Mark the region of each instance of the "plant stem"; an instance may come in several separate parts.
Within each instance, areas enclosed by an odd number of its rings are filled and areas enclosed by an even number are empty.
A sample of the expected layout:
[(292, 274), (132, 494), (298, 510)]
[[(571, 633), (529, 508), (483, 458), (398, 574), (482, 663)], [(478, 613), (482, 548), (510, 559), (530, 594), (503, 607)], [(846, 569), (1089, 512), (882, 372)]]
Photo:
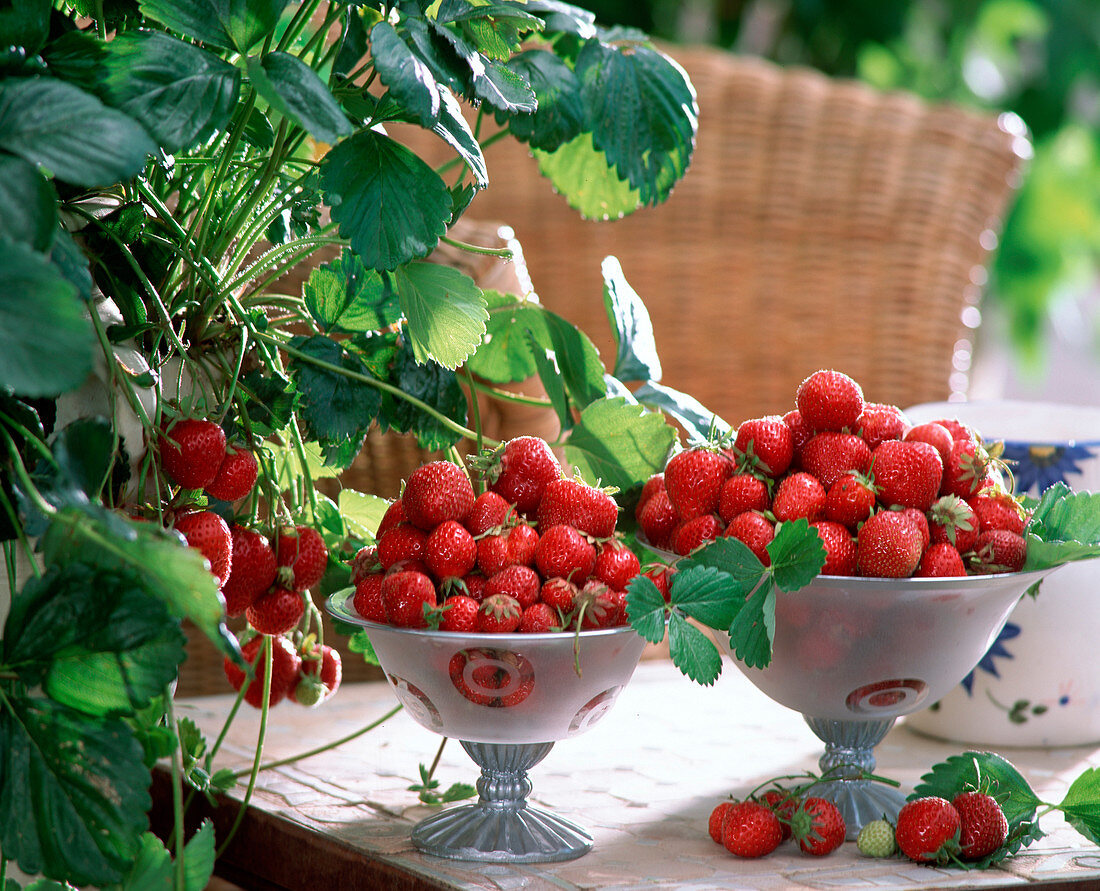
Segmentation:
[(509, 261), (514, 258), (514, 252), (509, 248), (492, 248), (475, 245), (457, 240), (444, 235), (440, 237), (440, 241), (467, 252), (475, 253), (497, 257)]
[[(172, 795), (174, 819), (175, 871), (175, 888), (180, 891), (186, 888), (185, 871), (185, 863), (184, 810), (182, 796), (182, 766), (180, 762), (180, 747), (174, 746), (171, 755)], [(178, 732), (173, 705), (173, 698), (170, 691), (165, 694), (167, 720), (174, 732)]]
[(468, 379), (469, 385), (480, 392), (485, 392), (501, 400), (524, 405), (543, 408), (552, 406), (552, 402), (547, 398), (515, 393), (477, 380), (470, 375)]

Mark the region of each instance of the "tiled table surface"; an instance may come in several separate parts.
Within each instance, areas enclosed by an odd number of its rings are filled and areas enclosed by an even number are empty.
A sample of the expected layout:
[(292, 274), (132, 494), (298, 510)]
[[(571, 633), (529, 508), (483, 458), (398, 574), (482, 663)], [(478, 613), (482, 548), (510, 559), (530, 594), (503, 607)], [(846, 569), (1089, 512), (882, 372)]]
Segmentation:
[[(768, 700), (729, 664), (713, 688), (698, 687), (660, 658), (643, 662), (609, 714), (584, 735), (560, 742), (531, 772), (532, 802), (584, 825), (595, 837), (595, 849), (577, 860), (560, 864), (486, 865), (438, 859), (417, 853), (408, 839), (413, 823), (432, 812), (407, 790), (421, 763), (430, 764), (441, 740), (401, 712), (369, 733), (331, 751), (261, 773), (253, 803), (302, 846), (317, 838), (353, 860), (362, 853), (364, 888), (384, 887), (367, 879), (375, 866), (409, 879), (400, 886), (466, 889), (623, 889), (889, 889), (1010, 887), (1073, 880), (1100, 887), (1100, 852), (1052, 812), (1040, 822), (1048, 836), (997, 868), (970, 872), (863, 858), (851, 842), (823, 859), (803, 855), (789, 842), (765, 859), (746, 861), (731, 856), (707, 836), (707, 817), (715, 804), (729, 794), (742, 794), (771, 777), (816, 769), (822, 748), (799, 715)], [(263, 760), (276, 760), (342, 737), (380, 717), (397, 702), (385, 683), (345, 685), (331, 702), (311, 711), (286, 702), (271, 711)], [(1100, 765), (1100, 747), (1002, 750), (1047, 801), (1059, 801), (1072, 779), (1088, 766)], [(878, 773), (898, 779), (907, 792), (931, 765), (967, 747), (923, 738), (898, 723), (876, 750)], [(238, 716), (222, 748), (217, 767), (244, 767), (250, 764), (259, 723), (258, 713), (247, 708)], [(182, 701), (176, 714), (194, 719), (213, 742), (233, 698), (221, 696)], [(447, 744), (436, 772), (442, 784), (476, 781), (477, 769), (456, 741)]]

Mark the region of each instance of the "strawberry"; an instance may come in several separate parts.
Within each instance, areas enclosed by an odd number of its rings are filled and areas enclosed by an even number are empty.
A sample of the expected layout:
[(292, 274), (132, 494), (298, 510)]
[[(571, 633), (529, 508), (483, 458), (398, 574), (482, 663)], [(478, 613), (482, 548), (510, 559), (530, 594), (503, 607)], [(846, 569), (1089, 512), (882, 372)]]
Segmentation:
[(515, 598), (503, 593), (488, 594), (480, 604), (477, 615), (477, 631), (483, 633), (509, 633), (517, 630), (521, 622), (523, 609)]
[(776, 849), (782, 840), (782, 827), (776, 814), (766, 805), (751, 800), (731, 803), (725, 812), (722, 822), (722, 843), (729, 852), (743, 858), (755, 858), (767, 855)]
[(877, 489), (871, 477), (862, 473), (851, 472), (845, 473), (830, 486), (827, 492), (825, 507), (825, 519), (843, 524), (852, 532), (871, 515), (877, 502)]
[(856, 421), (854, 429), (867, 443), (872, 450), (885, 440), (902, 438), (909, 425), (908, 419), (899, 407), (894, 405), (879, 403), (865, 403), (864, 408)]
[(292, 701), (307, 707), (313, 707), (320, 704), (332, 696), (338, 688), (342, 679), (342, 661), (340, 653), (326, 644), (319, 647), (311, 647), (305, 652), (300, 653), (301, 661), (296, 684), (291, 685), (288, 691), (288, 696)]
[(222, 501), (233, 502), (243, 498), (251, 492), (255, 485), (258, 475), (258, 462), (253, 453), (243, 448), (229, 447), (213, 481), (205, 487), (207, 494)]
[(777, 478), (787, 471), (794, 457), (794, 438), (790, 428), (781, 416), (774, 415), (744, 421), (738, 428), (733, 447), (735, 459), (742, 470), (753, 470), (772, 478)]
[(732, 537), (744, 542), (765, 567), (770, 565), (770, 556), (767, 550), (767, 545), (774, 539), (775, 533), (774, 525), (761, 513), (756, 511), (745, 511), (732, 519), (722, 534), (723, 537)]
[(975, 544), (970, 566), (975, 573), (999, 573), (1020, 571), (1026, 562), (1027, 544), (1025, 539), (1020, 535), (1004, 529), (993, 529), (980, 532)]
[(922, 555), (915, 576), (920, 577), (953, 577), (966, 575), (966, 569), (965, 564), (958, 550), (948, 542), (931, 543)]
[(820, 571), (822, 575), (852, 576), (856, 574), (856, 559), (857, 551), (856, 542), (847, 526), (831, 520), (820, 520), (810, 524), (817, 532), (823, 544), (826, 554), (825, 562)]
[(545, 488), (551, 482), (563, 476), (561, 466), (547, 442), (535, 436), (520, 436), (507, 441), (478, 465), (483, 472), (490, 490), (500, 495), (507, 501), (515, 505), (518, 511), (527, 516), (533, 515), (537, 509)]
[(722, 845), (722, 830), (725, 817), (735, 802), (731, 800), (727, 800), (719, 803), (711, 812), (708, 822), (708, 832), (713, 841)]
[(625, 592), (614, 590), (602, 582), (593, 579), (588, 581), (582, 588), (575, 600), (576, 618), (583, 629), (609, 628), (622, 624), (625, 620)]
[(956, 418), (939, 418), (934, 421), (947, 429), (955, 441), (964, 440), (972, 440), (976, 438), (974, 432), (968, 425), (963, 423)]
[(661, 564), (655, 566), (651, 566), (645, 569), (642, 574), (651, 580), (658, 589), (666, 602), (670, 602), (671, 596), (670, 587), (672, 578), (675, 573), (674, 568)]
[(618, 505), (607, 491), (590, 485), (579, 479), (563, 477), (552, 481), (546, 485), (536, 513), (538, 529), (543, 530), (555, 525), (566, 524), (596, 538), (609, 538), (614, 534), (618, 517)]
[(865, 856), (877, 859), (883, 859), (893, 856), (896, 850), (894, 828), (889, 822), (883, 819), (877, 819), (864, 824), (859, 831), (857, 838), (857, 848)]
[(827, 490), (843, 475), (849, 473), (867, 474), (871, 463), (871, 450), (865, 441), (855, 434), (827, 431), (815, 435), (802, 447), (801, 458), (801, 468), (818, 479)]
[(598, 551), (593, 576), (615, 590), (625, 590), (630, 582), (640, 571), (640, 562), (636, 554), (632, 551), (620, 540), (612, 539), (601, 544)]
[(477, 565), (482, 572), (489, 576), (511, 565), (533, 565), (539, 538), (538, 534), (533, 527), (524, 522), (518, 524), (498, 534), (489, 535), (476, 542)]
[(930, 526), (926, 515), (923, 511), (910, 507), (898, 509), (896, 507), (891, 510), (896, 510), (909, 519), (911, 523), (915, 525), (919, 532), (921, 537), (921, 544), (922, 550), (926, 549), (930, 543)]
[(554, 577), (543, 581), (540, 590), (540, 600), (550, 606), (564, 617), (573, 611), (579, 590), (578, 586), (567, 579), (559, 577)]
[[(248, 681), (246, 673), (228, 658), (224, 659), (224, 669), (226, 676), (234, 690), (239, 690), (248, 682), (244, 697), (246, 702), (256, 708), (262, 708), (264, 680), (266, 673), (266, 658), (263, 653), (264, 636), (256, 636), (242, 646), (242, 654), (246, 662), (255, 668), (253, 680)], [(287, 638), (281, 635), (270, 637), (272, 649), (272, 671), (268, 699), (269, 707), (276, 705), (284, 699), (297, 681), (301, 660), (296, 650)]]
[(650, 476), (644, 484), (638, 500), (634, 509), (634, 515), (637, 520), (640, 516), (641, 510), (654, 494), (665, 489), (664, 476), (663, 471)]
[(240, 616), (254, 600), (275, 582), (277, 566), (274, 552), (267, 537), (255, 530), (235, 524), (230, 528), (232, 557), (229, 575), (223, 587), (223, 594), (226, 600), (226, 612), (229, 617)]
[(824, 487), (818, 479), (809, 473), (800, 471), (788, 475), (780, 482), (772, 502), (772, 512), (779, 522), (804, 518), (811, 522), (824, 517), (827, 493)]
[(959, 813), (948, 800), (935, 796), (927, 796), (908, 801), (901, 809), (896, 820), (895, 838), (898, 847), (905, 856), (914, 861), (944, 863), (957, 853), (961, 823)]
[(583, 584), (594, 571), (596, 559), (596, 549), (580, 531), (570, 525), (560, 524), (544, 529), (540, 537), (536, 551), (535, 562), (539, 572), (545, 578), (559, 576), (570, 580), (577, 584)]
[(914, 426), (905, 432), (903, 439), (907, 441), (924, 441), (934, 446), (939, 453), (942, 461), (946, 463), (950, 456), (954, 441), (950, 432), (942, 424), (935, 422), (929, 422)]
[(984, 447), (974, 438), (954, 440), (948, 459), (943, 462), (944, 468), (940, 494), (953, 494), (967, 500), (979, 491), (990, 467), (991, 457)]
[(918, 566), (922, 551), (922, 542), (920, 530), (903, 514), (893, 511), (880, 511), (868, 519), (860, 528), (857, 534), (856, 568), (859, 575), (864, 576), (892, 578), (902, 578), (911, 576)]
[(196, 550), (206, 558), (211, 572), (217, 580), (219, 588), (225, 583), (230, 574), (233, 555), (231, 529), (221, 517), (210, 511), (197, 511), (184, 514), (176, 519), (174, 529), (186, 538), (188, 546)]
[(500, 495), (492, 491), (486, 491), (477, 496), (471, 509), (464, 521), (465, 528), (475, 537), (480, 537), (497, 528), (502, 528), (511, 520), (515, 519), (515, 507)]
[(862, 390), (859, 384), (846, 374), (834, 370), (827, 369), (814, 372), (799, 384), (796, 393), (796, 405), (806, 423), (815, 431), (841, 431), (845, 428), (854, 428), (865, 406)]
[(355, 591), (353, 597), (353, 607), (363, 618), (373, 622), (386, 623), (387, 618), (382, 598), (382, 583), (385, 576), (382, 572), (377, 572), (366, 575), (355, 584)]
[(775, 812), (780, 820), (782, 831), (782, 837), (784, 841), (791, 837), (791, 828), (790, 821), (800, 802), (797, 797), (781, 788), (773, 788), (764, 792), (760, 800)]
[(753, 510), (763, 512), (769, 510), (771, 499), (768, 484), (761, 478), (751, 473), (735, 473), (724, 482), (720, 492), (718, 513), (722, 520), (728, 524), (733, 517), (745, 511)]
[(323, 539), (318, 531), (303, 524), (292, 527), (281, 527), (276, 534), (274, 545), (278, 566), (284, 568), (279, 577), (287, 586), (297, 591), (309, 590), (321, 580), (327, 567), (328, 551)]
[(681, 521), (686, 521), (717, 511), (722, 485), (732, 472), (732, 462), (725, 454), (710, 447), (697, 446), (676, 453), (667, 463), (665, 470), (665, 488), (671, 503)]
[(419, 465), (408, 477), (401, 498), (404, 512), (409, 522), (427, 533), (446, 520), (463, 521), (472, 509), (476, 499), (472, 484), (463, 469), (450, 461), (438, 460)]
[(943, 495), (936, 500), (928, 512), (930, 539), (933, 543), (944, 542), (954, 545), (960, 553), (965, 553), (973, 549), (979, 533), (979, 519), (973, 508), (957, 495)]
[(1002, 529), (1022, 535), (1026, 523), (1027, 515), (1019, 501), (1010, 494), (999, 488), (987, 488), (968, 499), (969, 505), (979, 519), (979, 530)]
[(1009, 826), (1005, 815), (998, 801), (987, 793), (976, 791), (965, 791), (955, 796), (951, 802), (960, 817), (960, 834), (959, 839), (961, 860), (976, 861), (985, 858), (1001, 847), (1007, 839)]
[(386, 531), (378, 540), (378, 558), (382, 566), (388, 570), (400, 561), (411, 560), (420, 560), (424, 558), (427, 535), (424, 531), (407, 522), (397, 524)]
[(888, 440), (879, 444), (872, 454), (874, 478), (880, 502), (887, 507), (897, 505), (916, 508), (922, 511), (928, 510), (939, 494), (943, 472), (943, 462), (936, 448), (928, 443), (920, 441)]
[(445, 520), (433, 529), (425, 541), (424, 559), (433, 575), (438, 579), (463, 576), (473, 569), (478, 555), (478, 546), (470, 532), (461, 524), (454, 520)]
[(294, 629), (302, 618), (305, 610), (305, 603), (302, 593), (276, 585), (256, 598), (244, 613), (249, 624), (259, 632), (270, 635), (284, 634)]
[(484, 596), (484, 589), (488, 579), (482, 574), (475, 571), (464, 576), (461, 581), (460, 589), (468, 596), (480, 603)]
[(723, 531), (721, 521), (713, 514), (705, 514), (679, 524), (673, 532), (671, 545), (674, 552), (682, 556), (686, 555), (708, 542), (714, 540), (720, 536)]
[(801, 850), (805, 853), (817, 856), (824, 856), (837, 848), (845, 841), (846, 827), (844, 819), (836, 805), (826, 799), (815, 796), (809, 796), (803, 800), (791, 818), (791, 831)]
[(379, 571), (383, 568), (378, 558), (378, 550), (376, 545), (368, 545), (359, 549), (349, 563), (350, 571), (350, 581), (353, 586), (368, 575)]
[(504, 594), (517, 601), (522, 611), (538, 600), (540, 595), (541, 581), (535, 570), (527, 566), (512, 565), (490, 576), (486, 583), (482, 603), (498, 595)]
[(535, 602), (524, 609), (518, 631), (525, 633), (546, 633), (559, 629), (559, 619), (558, 614), (554, 608), (545, 602)]
[(403, 503), (400, 497), (389, 504), (375, 533), (375, 540), (378, 541), (384, 536), (386, 532), (398, 525), (409, 522), (405, 514)]
[(654, 547), (668, 549), (671, 545), (671, 535), (680, 521), (665, 489), (661, 489), (652, 495), (639, 512), (638, 521), (647, 542)]
[(815, 431), (808, 424), (796, 408), (783, 415), (783, 420), (791, 430), (793, 449), (791, 468), (796, 468), (800, 466), (801, 458), (801, 451), (804, 445), (813, 435)]
[(479, 601), (466, 595), (456, 594), (446, 598), (441, 605), (442, 615), (439, 625), (439, 630), (444, 631), (471, 633), (477, 631), (477, 615), (480, 605)]
[(428, 575), (414, 571), (401, 571), (385, 575), (381, 587), (382, 602), (388, 622), (399, 627), (418, 628), (426, 628), (428, 624), (425, 615), (425, 607), (432, 608), (437, 605), (437, 596), (435, 587)]
[(162, 468), (172, 482), (185, 489), (202, 489), (213, 483), (226, 455), (226, 437), (221, 427), (211, 420), (186, 418), (162, 427), (158, 439), (158, 453)]

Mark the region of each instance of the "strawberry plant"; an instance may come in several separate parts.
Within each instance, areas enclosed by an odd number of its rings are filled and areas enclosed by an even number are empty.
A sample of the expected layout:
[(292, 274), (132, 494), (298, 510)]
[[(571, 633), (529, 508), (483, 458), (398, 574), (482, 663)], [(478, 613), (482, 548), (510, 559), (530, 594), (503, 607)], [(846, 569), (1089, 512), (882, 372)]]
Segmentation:
[[(371, 429), (411, 436), (426, 450), (443, 453), (497, 446), (482, 435), (474, 397), (514, 401), (506, 385), (536, 376), (546, 389), (545, 410), (560, 421), (559, 445), (583, 479), (630, 493), (663, 466), (677, 434), (660, 409), (691, 426), (711, 421), (690, 397), (662, 387), (648, 314), (613, 259), (605, 264), (605, 301), (619, 348), (607, 368), (586, 334), (530, 296), (484, 291), (464, 273), (429, 257), (438, 245), (508, 256), (507, 250), (462, 242), (455, 231), (493, 177), (484, 149), (501, 138), (527, 143), (545, 176), (583, 214), (615, 217), (663, 202), (691, 161), (697, 117), (693, 90), (681, 69), (636, 31), (602, 29), (585, 10), (554, 0), (458, 0), (361, 3), (275, 0), (23, 0), (0, 13), (0, 535), (5, 567), (0, 679), (0, 879), (7, 861), (58, 882), (114, 887), (153, 871), (168, 884), (195, 886), (212, 870), (217, 843), (210, 825), (169, 851), (146, 831), (151, 764), (162, 756), (194, 792), (213, 792), (231, 782), (194, 726), (172, 721), (171, 689), (184, 653), (183, 619), (222, 649), (233, 686), (262, 708), (297, 699), (322, 706), (339, 680), (323, 640), (317, 599), (350, 581), (354, 555), (378, 545), (356, 584), (373, 577), (372, 563), (412, 560), (424, 541), (385, 541), (384, 519), (392, 492), (362, 493), (325, 486), (349, 467)], [(416, 568), (407, 568), (401, 584), (374, 593), (410, 623), (427, 622)], [(431, 131), (452, 154), (436, 169), (401, 141), (393, 124)], [(530, 459), (501, 455), (500, 488), (512, 493), (517, 467)], [(247, 624), (240, 638), (227, 630), (232, 616)], [(423, 503), (420, 519), (443, 508)]]

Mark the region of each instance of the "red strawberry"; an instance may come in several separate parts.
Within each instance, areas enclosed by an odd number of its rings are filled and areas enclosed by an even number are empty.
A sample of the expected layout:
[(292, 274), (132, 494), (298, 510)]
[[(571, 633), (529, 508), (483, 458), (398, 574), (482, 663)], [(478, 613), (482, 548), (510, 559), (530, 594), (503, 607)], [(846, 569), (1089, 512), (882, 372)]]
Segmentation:
[(564, 617), (573, 611), (579, 589), (577, 585), (567, 579), (559, 577), (554, 577), (544, 581), (540, 589), (540, 599), (554, 609)]
[(491, 460), (482, 463), (490, 490), (500, 495), (525, 515), (533, 515), (537, 509), (545, 488), (551, 482), (561, 477), (562, 469), (548, 443), (536, 436), (520, 436), (506, 442), (489, 456)]
[(940, 797), (926, 796), (909, 801), (901, 809), (897, 817), (895, 834), (898, 847), (905, 856), (916, 862), (946, 862), (957, 853), (961, 823), (959, 813), (950, 802)]
[(621, 540), (613, 539), (600, 544), (594, 570), (594, 577), (614, 589), (625, 590), (629, 583), (640, 571), (640, 560)]
[(920, 530), (903, 514), (893, 511), (880, 511), (872, 516), (861, 526), (857, 535), (857, 573), (862, 576), (893, 578), (902, 578), (911, 576), (918, 566), (922, 552), (922, 542)]
[(646, 481), (634, 509), (635, 519), (639, 518), (642, 509), (652, 496), (659, 491), (665, 490), (664, 475), (662, 472), (651, 475)]
[[(269, 707), (274, 706), (284, 699), (297, 681), (300, 664), (300, 657), (288, 639), (280, 634), (270, 638), (272, 647), (272, 670), (268, 701)], [(257, 709), (262, 707), (264, 680), (266, 673), (266, 658), (263, 654), (264, 636), (256, 636), (242, 646), (242, 655), (248, 664), (254, 666), (255, 673), (244, 694), (244, 700)], [(223, 661), (226, 676), (234, 690), (240, 690), (247, 680), (244, 670), (227, 658)]]
[(814, 372), (799, 385), (796, 392), (796, 405), (806, 423), (815, 431), (840, 431), (847, 427), (854, 429), (864, 408), (864, 400), (861, 386), (848, 375), (838, 371), (826, 369)]
[(360, 548), (349, 563), (350, 569), (350, 581), (353, 586), (368, 575), (379, 571), (383, 568), (378, 558), (378, 550), (376, 545), (370, 545)]
[(1026, 522), (1026, 513), (1018, 500), (1005, 491), (990, 487), (979, 492), (967, 501), (977, 516), (980, 530), (1002, 529), (1022, 535)]
[(447, 519), (462, 522), (473, 508), (476, 499), (472, 484), (464, 471), (451, 461), (439, 460), (420, 465), (409, 476), (401, 497), (404, 511), (410, 523), (428, 532)]
[(644, 570), (643, 575), (650, 579), (658, 589), (666, 602), (670, 602), (671, 596), (670, 587), (672, 578), (675, 573), (674, 569), (666, 565), (652, 566)]
[(398, 525), (409, 522), (405, 514), (403, 504), (401, 498), (396, 498), (389, 506), (385, 512), (375, 533), (375, 537), (376, 541), (381, 539), (386, 532)]
[(954, 545), (960, 553), (965, 553), (973, 549), (979, 533), (979, 519), (973, 508), (957, 495), (943, 495), (936, 500), (928, 513), (930, 537), (932, 543), (944, 542)]
[(971, 440), (975, 439), (974, 431), (967, 425), (963, 423), (956, 418), (941, 418), (934, 421), (947, 429), (954, 440)]
[(328, 551), (321, 534), (311, 527), (298, 525), (292, 528), (282, 526), (277, 532), (274, 544), (278, 566), (286, 569), (280, 576), (286, 586), (298, 591), (307, 590), (317, 584), (323, 576), (327, 567)]
[(382, 600), (388, 622), (399, 627), (424, 628), (428, 626), (424, 607), (432, 608), (437, 605), (436, 589), (429, 576), (415, 571), (402, 571), (387, 574), (382, 583), (381, 590)]
[(570, 525), (560, 524), (544, 529), (540, 537), (536, 552), (535, 562), (539, 572), (545, 578), (559, 576), (570, 580), (577, 584), (583, 584), (595, 569), (596, 549), (580, 531)]
[(794, 438), (790, 427), (778, 414), (744, 421), (738, 428), (734, 444), (734, 456), (742, 470), (754, 470), (772, 478), (777, 478), (787, 471), (794, 457)]
[(363, 618), (373, 622), (386, 623), (387, 618), (382, 598), (382, 583), (385, 576), (382, 572), (367, 574), (356, 583), (353, 598), (353, 605), (355, 609)]
[(813, 435), (815, 431), (808, 424), (796, 408), (783, 415), (783, 419), (792, 432), (793, 454), (791, 468), (800, 467), (801, 451), (804, 445)]
[(187, 418), (167, 425), (161, 429), (158, 440), (158, 452), (163, 470), (174, 483), (185, 489), (202, 489), (213, 483), (226, 455), (226, 438), (222, 427), (210, 420)]
[(477, 615), (477, 631), (484, 633), (509, 633), (518, 630), (522, 617), (522, 608), (516, 599), (506, 594), (500, 593), (486, 596), (480, 605)]
[(532, 565), (534, 562), (539, 536), (533, 527), (522, 521), (516, 525), (498, 534), (486, 536), (476, 543), (477, 563), (482, 572), (489, 576), (511, 565)]
[(910, 423), (900, 408), (894, 405), (878, 403), (865, 403), (863, 411), (857, 419), (854, 429), (867, 443), (872, 450), (886, 439), (901, 439)]
[(673, 532), (672, 539), (672, 548), (678, 555), (687, 555), (702, 545), (719, 537), (723, 531), (721, 521), (713, 514), (706, 514), (681, 523)]
[(625, 622), (625, 594), (595, 580), (590, 580), (582, 588), (574, 602), (581, 628), (590, 629), (615, 627)]
[(843, 843), (846, 833), (846, 827), (844, 819), (836, 805), (826, 799), (814, 795), (804, 799), (792, 816), (792, 834), (803, 852), (817, 856), (823, 856), (833, 851)]
[(477, 572), (468, 573), (462, 580), (461, 588), (465, 594), (480, 603), (484, 596), (484, 589), (488, 579), (483, 575)]
[(790, 793), (780, 788), (774, 788), (766, 791), (761, 797), (761, 801), (774, 811), (780, 819), (784, 841), (791, 837), (791, 818), (799, 806), (800, 800)]
[(939, 493), (943, 472), (943, 462), (935, 447), (923, 441), (887, 440), (877, 446), (872, 455), (874, 477), (880, 502), (887, 507), (897, 505), (916, 508), (922, 511), (929, 510)]
[(463, 576), (473, 569), (478, 555), (478, 546), (470, 532), (461, 524), (454, 520), (446, 520), (434, 528), (425, 541), (424, 559), (433, 575), (438, 579)]
[(957, 495), (964, 499), (968, 499), (979, 491), (990, 467), (991, 457), (984, 447), (975, 439), (956, 439), (953, 443), (949, 458), (945, 461), (940, 493)]
[(772, 512), (779, 522), (804, 518), (812, 522), (824, 517), (827, 493), (820, 481), (811, 474), (799, 471), (786, 476), (780, 483), (772, 502)]
[(726, 815), (735, 802), (731, 800), (726, 800), (718, 804), (712, 811), (708, 821), (708, 832), (713, 841), (722, 845), (722, 829), (724, 820)]
[(226, 450), (224, 458), (213, 481), (205, 487), (207, 494), (215, 498), (228, 502), (233, 502), (245, 497), (253, 490), (258, 476), (258, 462), (253, 453), (243, 448), (230, 447)]
[(820, 520), (811, 524), (821, 538), (826, 554), (826, 560), (820, 571), (822, 575), (852, 576), (856, 574), (856, 563), (857, 551), (856, 542), (847, 526), (838, 522), (827, 520)]
[(485, 586), (482, 603), (500, 594), (507, 595), (516, 601), (522, 611), (539, 599), (541, 580), (535, 570), (527, 566), (512, 565), (489, 577)]
[(300, 654), (301, 661), (296, 684), (290, 686), (288, 693), (289, 699), (307, 707), (313, 707), (322, 703), (335, 693), (342, 681), (342, 660), (339, 652), (327, 645), (322, 645), (317, 648), (311, 648), (306, 652)]
[(223, 585), (230, 574), (233, 555), (232, 548), (232, 535), (228, 525), (221, 517), (210, 511), (197, 511), (184, 514), (175, 520), (175, 530), (183, 535), (190, 547), (200, 552), (208, 561), (210, 570), (217, 580), (219, 588)]
[(726, 455), (709, 447), (692, 447), (676, 454), (668, 462), (665, 469), (665, 487), (670, 501), (680, 520), (686, 521), (717, 511), (722, 485), (732, 472), (732, 463)]
[(494, 529), (504, 527), (506, 523), (515, 518), (515, 507), (500, 495), (492, 491), (486, 491), (478, 496), (464, 522), (465, 526), (473, 536), (478, 537), (484, 535)]
[(753, 510), (763, 512), (770, 508), (771, 497), (767, 483), (759, 477), (750, 473), (736, 473), (729, 477), (723, 484), (720, 494), (718, 512), (722, 520), (727, 523), (735, 516), (746, 511)]
[(934, 446), (945, 463), (948, 461), (954, 441), (950, 432), (941, 424), (934, 422), (929, 422), (914, 426), (907, 430), (903, 438), (907, 441), (924, 441)]
[(246, 619), (252, 627), (264, 634), (275, 635), (285, 634), (295, 628), (303, 616), (305, 609), (305, 602), (300, 592), (284, 588), (276, 585), (255, 599), (245, 612)]
[(226, 600), (226, 612), (229, 617), (240, 616), (254, 600), (275, 582), (277, 568), (275, 556), (267, 537), (257, 531), (235, 524), (230, 528), (232, 558), (229, 576), (222, 589)]
[(518, 630), (523, 633), (546, 633), (559, 629), (559, 618), (555, 608), (544, 602), (536, 602), (524, 609)]
[(477, 615), (480, 605), (479, 601), (466, 595), (456, 594), (444, 599), (442, 606), (442, 615), (439, 625), (439, 630), (444, 631), (473, 633), (477, 630)]
[[(920, 533), (922, 550), (927, 548), (930, 543), (930, 529), (928, 520), (926, 515), (923, 511), (911, 507), (900, 509), (900, 513), (911, 521), (916, 527)], [(893, 510), (898, 510), (898, 508), (893, 508)]]
[(814, 435), (802, 448), (801, 457), (801, 468), (818, 479), (827, 490), (845, 474), (852, 473), (867, 474), (871, 463), (871, 449), (862, 438), (854, 434), (829, 431), (825, 431)]
[(1007, 839), (1009, 826), (1006, 817), (999, 803), (989, 794), (977, 791), (965, 791), (953, 797), (952, 804), (960, 816), (960, 835), (959, 839), (961, 860), (976, 861), (985, 858), (1001, 847)]
[(775, 533), (774, 525), (761, 513), (756, 511), (746, 511), (734, 517), (727, 526), (721, 536), (726, 537), (732, 537), (744, 542), (765, 567), (770, 565), (770, 556), (767, 551), (767, 545), (774, 539)]
[(975, 573), (999, 573), (1020, 571), (1026, 562), (1027, 546), (1026, 540), (1020, 535), (1003, 529), (992, 529), (980, 533), (975, 543), (971, 566)]
[(386, 531), (378, 540), (378, 557), (382, 566), (388, 570), (400, 561), (415, 560), (423, 560), (427, 538), (427, 533), (409, 523), (399, 523)]
[(668, 549), (671, 545), (671, 537), (674, 530), (679, 523), (679, 519), (666, 491), (662, 489), (654, 494), (646, 503), (639, 513), (638, 522), (647, 542), (653, 546), (659, 548)]
[(867, 475), (860, 473), (845, 473), (828, 489), (825, 507), (825, 517), (829, 520), (840, 523), (853, 531), (871, 515), (877, 502), (877, 490), (872, 479)]
[(729, 852), (743, 858), (755, 858), (767, 855), (776, 849), (782, 840), (782, 827), (777, 816), (768, 806), (756, 801), (733, 802), (726, 810), (722, 823), (722, 843)]
[(947, 542), (932, 543), (923, 553), (915, 576), (920, 577), (953, 577), (966, 575), (966, 567), (960, 554), (954, 546)]
[(560, 478), (547, 483), (537, 509), (537, 523), (540, 530), (561, 524), (571, 525), (580, 531), (596, 538), (609, 538), (614, 534), (618, 517), (618, 506), (608, 492), (589, 485), (580, 479)]

